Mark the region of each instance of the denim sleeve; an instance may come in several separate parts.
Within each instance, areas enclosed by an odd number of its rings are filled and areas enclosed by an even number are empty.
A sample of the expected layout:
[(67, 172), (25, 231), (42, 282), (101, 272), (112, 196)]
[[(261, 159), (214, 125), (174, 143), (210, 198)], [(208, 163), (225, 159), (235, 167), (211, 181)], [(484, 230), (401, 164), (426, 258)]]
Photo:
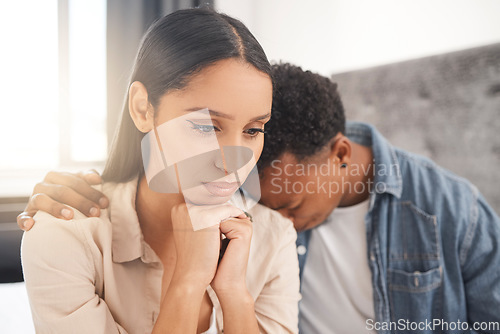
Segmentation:
[[(461, 255), (462, 273), (467, 301), (468, 319), (473, 333), (499, 333), (500, 317), (500, 219), (480, 194), (472, 207), (470, 221), (465, 238), (462, 245)], [(482, 325), (482, 327), (472, 327)]]

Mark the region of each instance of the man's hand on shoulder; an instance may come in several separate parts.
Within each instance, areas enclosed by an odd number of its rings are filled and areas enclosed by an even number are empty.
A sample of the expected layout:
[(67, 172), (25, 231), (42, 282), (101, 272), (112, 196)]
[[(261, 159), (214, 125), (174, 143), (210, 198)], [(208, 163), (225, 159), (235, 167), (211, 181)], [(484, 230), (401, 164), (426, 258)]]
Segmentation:
[(94, 170), (84, 172), (80, 172), (75, 174), (62, 172), (50, 172), (45, 176), (44, 180), (36, 185), (26, 207), (22, 213), (18, 215), (17, 220), (18, 225), (22, 230), (29, 231), (35, 223), (34, 216), (39, 210), (45, 211), (58, 218), (69, 220), (73, 218), (74, 212), (72, 206), (89, 217), (98, 217), (100, 214), (100, 209), (108, 208), (109, 200), (105, 195), (92, 187), (92, 185), (97, 185), (102, 183), (102, 177)]

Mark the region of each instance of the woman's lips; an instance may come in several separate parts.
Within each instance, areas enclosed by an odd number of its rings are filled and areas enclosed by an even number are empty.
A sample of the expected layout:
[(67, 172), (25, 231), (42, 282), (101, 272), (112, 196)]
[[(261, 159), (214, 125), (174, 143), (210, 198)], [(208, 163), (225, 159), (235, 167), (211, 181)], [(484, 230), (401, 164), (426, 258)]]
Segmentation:
[(232, 195), (238, 188), (238, 183), (236, 182), (229, 183), (227, 182), (208, 182), (210, 183), (205, 183), (203, 184), (209, 192), (213, 195), (220, 197), (227, 197)]

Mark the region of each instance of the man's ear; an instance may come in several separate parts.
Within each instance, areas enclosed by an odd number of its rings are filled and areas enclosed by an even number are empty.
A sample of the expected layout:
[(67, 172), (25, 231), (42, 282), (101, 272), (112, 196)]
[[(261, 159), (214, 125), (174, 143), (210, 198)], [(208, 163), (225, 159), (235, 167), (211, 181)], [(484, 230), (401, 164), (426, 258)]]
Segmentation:
[(148, 97), (148, 93), (145, 86), (139, 81), (134, 81), (131, 85), (129, 89), (129, 98), (128, 102), (129, 110), (131, 117), (134, 123), (138, 130), (144, 133), (150, 132), (154, 127), (154, 111), (152, 106), (149, 102)]
[(351, 161), (352, 146), (349, 139), (343, 134), (339, 133), (330, 141), (330, 159), (336, 163), (338, 163), (341, 167), (345, 167), (349, 165)]

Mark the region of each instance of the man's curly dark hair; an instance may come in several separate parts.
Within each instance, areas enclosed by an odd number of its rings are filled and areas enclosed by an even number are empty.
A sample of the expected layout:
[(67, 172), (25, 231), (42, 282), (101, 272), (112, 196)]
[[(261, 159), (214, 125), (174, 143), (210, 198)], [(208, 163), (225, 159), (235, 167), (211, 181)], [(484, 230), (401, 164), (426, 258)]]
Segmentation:
[(266, 129), (263, 152), (258, 162), (259, 171), (262, 171), (271, 164), (273, 160), (278, 159), (283, 153), (292, 153), (299, 162), (317, 153), (334, 137), (339, 133), (345, 133), (345, 120), (344, 109), (337, 88), (337, 84), (327, 78), (309, 71), (303, 71), (300, 67), (285, 63), (272, 65), (273, 85), (272, 119), (266, 124)]

